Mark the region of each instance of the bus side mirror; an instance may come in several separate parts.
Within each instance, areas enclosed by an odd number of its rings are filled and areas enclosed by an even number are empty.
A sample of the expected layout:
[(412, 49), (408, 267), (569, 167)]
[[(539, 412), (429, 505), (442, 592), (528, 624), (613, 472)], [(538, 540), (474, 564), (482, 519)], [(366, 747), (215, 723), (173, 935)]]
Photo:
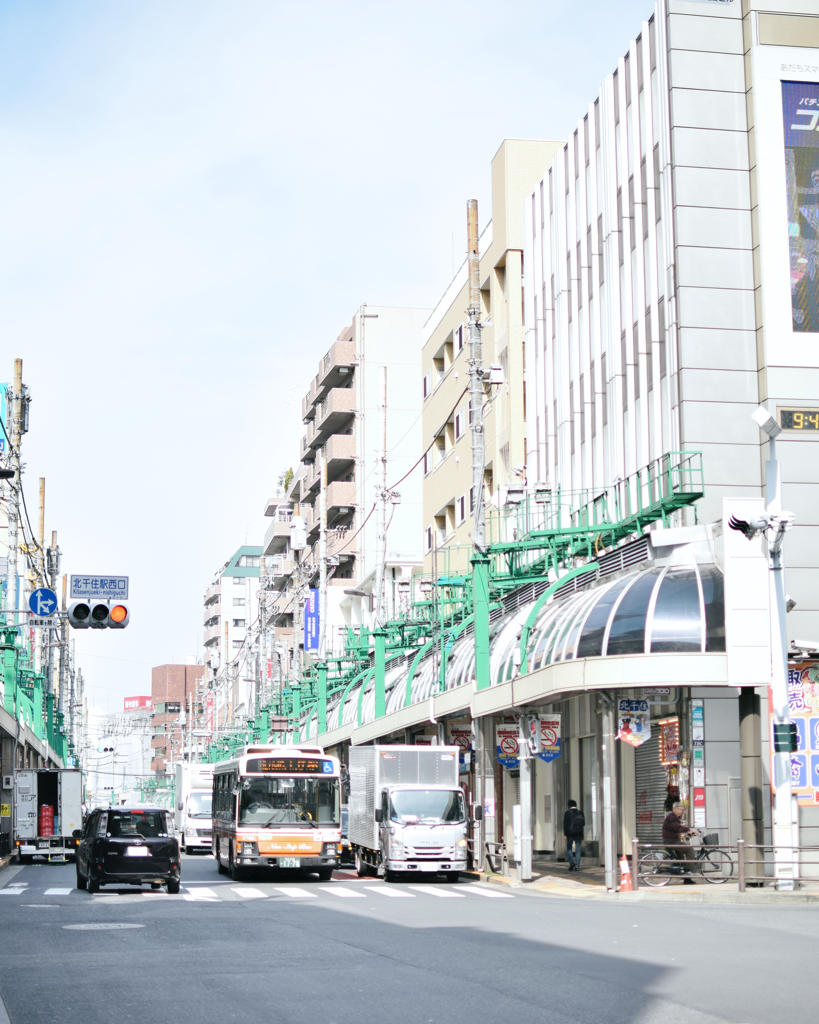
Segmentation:
[(483, 805), (475, 805), (473, 809), (474, 819), (477, 823), (483, 820)]
[(183, 803), (181, 802), (180, 801), (177, 805), (177, 809), (180, 811), (184, 810), (183, 809)]
[(380, 823), (383, 821), (382, 808), (375, 808), (375, 822)]

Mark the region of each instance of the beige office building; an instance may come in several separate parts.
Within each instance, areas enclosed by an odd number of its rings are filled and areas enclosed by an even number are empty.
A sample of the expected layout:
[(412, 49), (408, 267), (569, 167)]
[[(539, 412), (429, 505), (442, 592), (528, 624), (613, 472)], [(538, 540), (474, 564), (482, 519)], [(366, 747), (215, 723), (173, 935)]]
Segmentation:
[[(492, 160), (492, 219), (480, 234), (481, 315), (486, 324), (482, 333), (484, 366), (496, 364), (502, 368), (503, 384), (491, 388), (486, 409), (486, 502), (495, 504), (507, 486), (525, 480), (525, 415), (524, 400), (523, 249), (524, 198), (529, 197), (563, 143), (554, 141), (506, 139)], [(468, 300), (467, 266), (464, 262), (422, 329), (423, 439), (428, 448), (424, 460), (423, 508), (425, 571), (432, 571), (434, 560), (439, 573), (468, 569), (471, 539), (471, 444), (467, 394), (469, 349), (467, 314)]]

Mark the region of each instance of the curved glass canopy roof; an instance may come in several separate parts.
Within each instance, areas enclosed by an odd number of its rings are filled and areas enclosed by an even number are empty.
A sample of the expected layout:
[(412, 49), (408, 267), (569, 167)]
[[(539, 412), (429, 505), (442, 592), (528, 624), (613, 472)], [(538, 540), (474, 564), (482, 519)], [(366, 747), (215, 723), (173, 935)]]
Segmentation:
[[(640, 654), (724, 652), (725, 646), (723, 574), (714, 564), (688, 564), (641, 569), (599, 586), (548, 603), (539, 609), (529, 633), (524, 657), (520, 649), (523, 631), (537, 601), (501, 615), (490, 625), (490, 670), (491, 686), (512, 679), (522, 661), (521, 671), (531, 672), (561, 661), (585, 658)], [(475, 672), (474, 636), (469, 624), (454, 639), (444, 643), (444, 651), (429, 651), (418, 660), (418, 651), (386, 667), (386, 713), (421, 702), (434, 694), (472, 683)], [(373, 669), (369, 669), (327, 704), (327, 728), (369, 723), (375, 719)], [(317, 738), (317, 722), (313, 711), (307, 723), (308, 738)], [(443, 686), (440, 681), (442, 657), (445, 661)]]

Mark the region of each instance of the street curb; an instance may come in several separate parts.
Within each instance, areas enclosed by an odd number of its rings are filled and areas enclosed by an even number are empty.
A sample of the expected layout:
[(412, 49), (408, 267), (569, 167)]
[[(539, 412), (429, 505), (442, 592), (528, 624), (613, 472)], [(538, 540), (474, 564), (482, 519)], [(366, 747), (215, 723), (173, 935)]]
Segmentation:
[(0, 859), (0, 871), (6, 868), (13, 860), (15, 854), (8, 854), (1, 858)]
[(520, 883), (510, 877), (483, 872), (479, 873), (469, 872), (470, 876), (477, 876), (481, 882), (511, 888), (521, 889), (527, 892), (540, 895), (574, 899), (598, 900), (602, 898), (630, 902), (673, 902), (703, 904), (744, 905), (806, 905), (819, 903), (819, 894), (803, 893), (783, 893), (767, 891), (723, 892), (713, 887), (692, 892), (641, 889), (636, 892), (609, 893), (601, 886), (581, 883), (574, 888), (558, 883)]

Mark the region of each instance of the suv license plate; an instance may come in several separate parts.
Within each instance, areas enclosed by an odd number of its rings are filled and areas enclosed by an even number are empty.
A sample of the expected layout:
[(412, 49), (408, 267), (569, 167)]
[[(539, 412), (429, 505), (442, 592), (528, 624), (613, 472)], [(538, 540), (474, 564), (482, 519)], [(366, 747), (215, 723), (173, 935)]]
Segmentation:
[(126, 856), (137, 857), (150, 857), (150, 850), (146, 847), (131, 846), (126, 848)]
[(278, 865), (283, 868), (299, 868), (301, 864), (301, 858), (289, 858), (285, 857), (279, 859)]

